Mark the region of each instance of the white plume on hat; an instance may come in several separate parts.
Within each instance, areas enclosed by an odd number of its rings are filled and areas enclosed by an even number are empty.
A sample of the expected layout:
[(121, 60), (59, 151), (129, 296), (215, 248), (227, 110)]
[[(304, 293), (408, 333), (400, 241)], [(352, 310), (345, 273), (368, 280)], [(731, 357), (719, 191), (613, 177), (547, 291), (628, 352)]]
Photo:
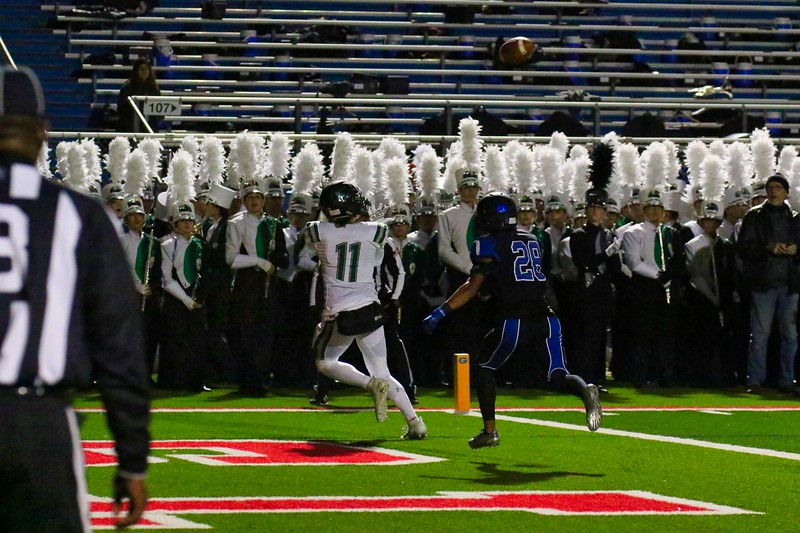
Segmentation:
[(289, 175), (289, 168), (291, 156), (290, 142), (288, 136), (279, 132), (271, 134), (267, 150), (270, 168), (267, 174), (280, 179), (283, 183)]
[(120, 185), (124, 180), (126, 175), (126, 165), (130, 150), (130, 144), (127, 138), (123, 137), (116, 137), (109, 143), (108, 152), (105, 159), (106, 167), (109, 173), (111, 181)]
[(451, 144), (446, 153), (446, 159), (442, 189), (448, 193), (455, 194), (458, 188), (458, 181), (455, 173), (466, 166), (465, 162), (461, 157), (461, 143), (458, 141)]
[(415, 179), (418, 179), (419, 172), (418, 170), (421, 165), (422, 158), (428, 153), (432, 152), (436, 155), (436, 149), (429, 144), (425, 143), (421, 143), (414, 149), (413, 153), (412, 162), (415, 168), (414, 175)]
[(405, 206), (408, 199), (408, 194), (409, 190), (407, 174), (407, 164), (404, 159), (394, 157), (385, 161), (385, 166), (387, 182), (387, 199), (390, 206)]
[(355, 144), (349, 132), (338, 132), (333, 145), (333, 150), (331, 158), (331, 163), (330, 176), (332, 181), (335, 181), (347, 179), (353, 151)]
[(661, 142), (653, 142), (645, 149), (640, 159), (643, 180), (642, 185), (646, 191), (657, 190), (663, 192), (667, 189), (668, 153), (666, 148)]
[(670, 140), (660, 141), (667, 151), (667, 183), (678, 189), (683, 186), (683, 181), (679, 178), (681, 167), (681, 163), (679, 157), (679, 150), (677, 145)]
[(88, 190), (88, 175), (84, 155), (84, 151), (79, 142), (71, 142), (67, 147), (65, 156), (68, 175), (67, 182), (73, 189), (80, 190)]
[(750, 138), (751, 140), (750, 145), (755, 176), (755, 181), (763, 183), (776, 172), (777, 167), (775, 159), (776, 148), (767, 128), (753, 130)]
[(365, 197), (371, 201), (374, 199), (374, 178), (375, 170), (372, 151), (362, 146), (354, 146), (352, 157), (352, 164), (350, 167), (347, 181), (357, 186), (362, 192)]
[(615, 151), (614, 164), (614, 170), (612, 177), (616, 174), (620, 184), (624, 187), (636, 187), (640, 185), (641, 177), (641, 173), (639, 163), (639, 153), (637, 147), (630, 143), (621, 143)]
[(188, 203), (195, 197), (196, 193), (194, 185), (194, 162), (190, 153), (180, 148), (174, 155), (170, 163), (171, 172), (169, 174), (171, 178), (169, 185), (169, 194), (173, 201), (173, 204), (184, 204)]
[(385, 162), (387, 158), (385, 153), (379, 148), (377, 150), (373, 150), (371, 154), (373, 162), (373, 175), (372, 202), (375, 207), (377, 212), (382, 212), (388, 205), (387, 181), (386, 176)]
[(563, 160), (560, 152), (556, 149), (548, 146), (544, 146), (537, 149), (538, 161), (538, 166), (542, 180), (542, 189), (545, 196), (554, 194), (561, 196), (567, 189), (567, 184), (562, 179), (562, 168)]
[(162, 145), (157, 139), (150, 137), (141, 141), (137, 146), (146, 154), (148, 161), (148, 176), (150, 180), (159, 179)]
[(612, 131), (603, 136), (601, 139), (601, 142), (608, 145), (616, 152), (621, 144), (622, 144), (616, 132)]
[(721, 158), (725, 157), (727, 151), (726, 147), (726, 143), (721, 139), (717, 139), (712, 141), (708, 147), (709, 153), (716, 155)]
[(704, 159), (701, 165), (700, 174), (700, 185), (702, 189), (705, 201), (713, 201), (720, 202), (723, 198), (726, 184), (728, 180), (727, 171), (723, 158), (716, 154), (710, 153)]
[(148, 161), (147, 156), (143, 150), (136, 148), (131, 153), (128, 158), (127, 169), (127, 177), (122, 189), (126, 195), (141, 195), (144, 188), (148, 188), (150, 183), (148, 172)]
[(551, 137), (549, 142), (549, 146), (558, 150), (561, 155), (562, 159), (567, 159), (567, 154), (570, 146), (570, 142), (567, 136), (563, 132), (556, 131), (551, 134)]
[(471, 117), (467, 117), (459, 120), (459, 135), (461, 142), (461, 158), (464, 162), (467, 169), (480, 175), (482, 164), (482, 152), (483, 142), (480, 136), (482, 128), (478, 121)]
[(396, 138), (391, 136), (387, 136), (382, 139), (378, 147), (375, 151), (382, 153), (382, 158), (386, 160), (394, 158), (400, 158), (407, 162), (406, 148), (403, 143)]
[(505, 159), (499, 146), (492, 145), (486, 148), (484, 173), (486, 185), (485, 192), (497, 192), (508, 193), (509, 184), (508, 181), (508, 176)]
[(697, 192), (701, 190), (700, 185), (701, 166), (704, 159), (710, 153), (707, 145), (699, 139), (695, 139), (689, 143), (685, 151), (685, 162), (687, 169), (688, 184), (684, 189), (682, 197), (684, 202), (690, 205), (695, 201)]
[(292, 172), (292, 185), (294, 194), (305, 194), (310, 195), (318, 188), (321, 183), (323, 170), (322, 156), (316, 144), (312, 143), (308, 143), (303, 146), (292, 160), (291, 164)]
[(202, 141), (201, 149), (199, 158), (198, 183), (222, 184), (224, 180), (223, 176), (225, 172), (226, 165), (225, 150), (222, 141), (218, 138), (214, 136), (205, 136)]
[(589, 152), (585, 145), (579, 144), (575, 144), (577, 145), (573, 145), (569, 151), (569, 159), (574, 160), (584, 156), (589, 156)]
[(737, 189), (745, 188), (749, 188), (751, 184), (751, 180), (754, 170), (753, 171), (752, 158), (750, 148), (747, 144), (737, 141), (727, 146), (727, 158), (724, 160), (727, 164), (727, 171), (731, 186)]
[(780, 152), (778, 158), (778, 172), (779, 172), (788, 178), (792, 171), (793, 162), (798, 156), (798, 151), (793, 145), (786, 145)]
[(534, 180), (534, 168), (536, 164), (533, 152), (527, 148), (523, 147), (525, 149), (517, 151), (514, 163), (516, 178), (516, 189), (521, 194), (531, 194), (541, 184), (537, 184)]
[(800, 208), (800, 158), (795, 158), (792, 162), (792, 166), (789, 173), (786, 177), (790, 185), (790, 189), (789, 200), (794, 209)]
[(194, 166), (199, 168), (200, 148), (199, 143), (197, 138), (193, 135), (188, 135), (181, 140), (180, 148), (190, 154)]
[(52, 179), (53, 177), (50, 167), (49, 154), (49, 145), (46, 140), (42, 142), (37, 160), (37, 168), (42, 176), (48, 179)]
[(231, 144), (228, 173), (230, 179), (232, 170), (236, 180), (233, 184), (237, 189), (239, 185), (239, 181), (247, 180), (260, 179), (261, 175), (260, 172), (262, 153), (263, 139), (258, 135), (249, 131), (245, 131), (237, 134)]
[(100, 147), (91, 139), (85, 139), (80, 141), (80, 145), (84, 151), (84, 159), (86, 164), (87, 178), (87, 182), (94, 182), (99, 183), (102, 178), (102, 160)]
[(69, 141), (61, 141), (56, 146), (56, 168), (62, 180), (69, 181), (69, 171), (67, 155), (71, 142)]
[(567, 164), (572, 165), (572, 176), (569, 188), (570, 195), (576, 203), (582, 203), (585, 201), (586, 193), (592, 185), (588, 178), (591, 170), (592, 162), (591, 157), (587, 154), (568, 161)]
[(506, 166), (509, 176), (509, 178), (512, 183), (516, 183), (516, 173), (515, 164), (517, 154), (523, 150), (527, 150), (527, 147), (517, 139), (513, 139), (505, 144), (502, 148), (503, 154), (506, 160)]
[(441, 169), (441, 159), (436, 153), (434, 149), (423, 153), (415, 170), (417, 177), (417, 181), (420, 191), (420, 198), (424, 200), (433, 202), (436, 198), (436, 194), (439, 188)]

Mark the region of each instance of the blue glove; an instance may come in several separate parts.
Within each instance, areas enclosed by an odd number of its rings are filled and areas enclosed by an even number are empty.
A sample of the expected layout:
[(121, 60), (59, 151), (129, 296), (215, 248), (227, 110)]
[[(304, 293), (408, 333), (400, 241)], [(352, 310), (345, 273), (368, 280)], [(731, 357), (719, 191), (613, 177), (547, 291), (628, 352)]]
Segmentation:
[(430, 334), (435, 330), (441, 320), (447, 316), (452, 309), (446, 304), (444, 304), (436, 309), (427, 317), (423, 321), (422, 328), (425, 333)]

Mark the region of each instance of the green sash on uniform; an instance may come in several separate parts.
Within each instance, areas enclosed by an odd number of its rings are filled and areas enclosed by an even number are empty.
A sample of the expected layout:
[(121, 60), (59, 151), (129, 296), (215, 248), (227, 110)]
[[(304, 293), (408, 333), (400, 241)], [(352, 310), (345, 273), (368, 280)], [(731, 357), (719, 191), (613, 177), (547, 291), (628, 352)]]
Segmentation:
[(148, 254), (150, 254), (150, 260), (154, 257), (156, 248), (160, 245), (156, 242), (153, 243), (152, 248), (150, 246), (151, 239), (155, 240), (155, 238), (146, 233), (144, 233), (138, 245), (134, 269), (137, 279), (140, 283), (144, 283), (145, 274), (147, 266)]
[(414, 275), (417, 269), (417, 262), (421, 255), (422, 249), (418, 244), (411, 242), (402, 247), (402, 261), (406, 271), (410, 276)]
[(277, 224), (277, 220), (272, 217), (266, 216), (261, 219), (257, 228), (256, 243), (256, 255), (261, 258), (267, 259), (270, 251), (270, 243), (274, 237)]
[(194, 285), (197, 281), (197, 277), (202, 265), (202, 258), (203, 246), (202, 241), (198, 238), (193, 236), (190, 240), (184, 255), (183, 271), (185, 279), (190, 285)]
[(466, 237), (467, 250), (472, 250), (472, 245), (479, 236), (476, 235), (475, 226), (475, 219), (474, 214), (470, 220)]

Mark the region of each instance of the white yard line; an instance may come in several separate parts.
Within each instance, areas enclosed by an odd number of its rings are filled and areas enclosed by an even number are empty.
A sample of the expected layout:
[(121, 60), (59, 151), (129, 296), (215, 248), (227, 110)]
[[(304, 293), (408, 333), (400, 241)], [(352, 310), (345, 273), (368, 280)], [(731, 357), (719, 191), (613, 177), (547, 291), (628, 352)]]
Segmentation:
[[(294, 408), (270, 408), (227, 407), (223, 408), (152, 408), (150, 412), (157, 413), (278, 413), (284, 412), (301, 413), (373, 411), (373, 407), (334, 407), (314, 408), (310, 407)], [(733, 412), (765, 412), (800, 411), (800, 405), (795, 406), (727, 407), (603, 407), (604, 413), (638, 412), (668, 412), (685, 411), (704, 412), (716, 414), (729, 414)], [(578, 407), (552, 408), (547, 407), (533, 408), (498, 407), (497, 412), (582, 412), (583, 408)], [(417, 408), (416, 410), (422, 412), (433, 412), (454, 413), (453, 408)], [(104, 412), (104, 408), (96, 407), (75, 408), (79, 412)]]
[[(800, 454), (796, 453), (735, 445), (685, 438), (611, 429), (601, 428), (595, 433), (616, 436), (627, 437), (637, 439), (699, 447), (769, 457), (800, 461)], [(501, 415), (495, 417), (500, 420), (547, 427), (579, 431), (589, 431), (586, 426), (550, 421)], [(470, 416), (480, 417), (480, 413), (470, 413)]]

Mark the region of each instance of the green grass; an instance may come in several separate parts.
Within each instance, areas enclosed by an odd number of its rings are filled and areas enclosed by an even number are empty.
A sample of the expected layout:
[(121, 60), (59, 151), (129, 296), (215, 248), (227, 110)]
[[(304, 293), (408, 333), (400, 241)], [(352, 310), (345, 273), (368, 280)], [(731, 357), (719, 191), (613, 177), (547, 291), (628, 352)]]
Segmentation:
[[(582, 529), (597, 531), (796, 531), (797, 461), (596, 433), (497, 420), (503, 444), (497, 448), (472, 451), (465, 441), (482, 427), (480, 419), (441, 411), (421, 412), (431, 432), (425, 441), (409, 442), (398, 439), (405, 424), (399, 412), (393, 410), (386, 424), (375, 423), (368, 396), (359, 390), (334, 390), (331, 403), (346, 410), (310, 409), (306, 412), (202, 413), (154, 413), (151, 430), (154, 439), (245, 439), (320, 440), (376, 446), (444, 458), (443, 462), (398, 466), (261, 466), (209, 467), (169, 457), (168, 462), (151, 465), (148, 484), (152, 497), (225, 496), (385, 496), (434, 495), (442, 491), (563, 491), (636, 490), (742, 508), (764, 514), (721, 516), (546, 516), (524, 512), (457, 511), (453, 512), (322, 513), (191, 515), (184, 518), (227, 532), (252, 531), (460, 531), (478, 529), (498, 531), (564, 531)], [(604, 428), (703, 440), (800, 453), (800, 411), (767, 412), (733, 411), (729, 416), (690, 411), (621, 411), (604, 419)], [(798, 401), (778, 394), (754, 397), (735, 390), (707, 392), (679, 389), (652, 390), (645, 394), (617, 386), (604, 403), (610, 413), (614, 407), (666, 406), (675, 407), (796, 406)], [(153, 401), (153, 407), (308, 407), (308, 391), (291, 391), (261, 399), (237, 399), (226, 390), (203, 395), (171, 396), (162, 393)], [(502, 390), (497, 405), (521, 408), (580, 406), (575, 398), (538, 391)], [(582, 425), (583, 413), (579, 411), (498, 412), (502, 415)], [(89, 468), (89, 493), (107, 497), (113, 468)], [(83, 438), (91, 440), (109, 439), (101, 413), (91, 413), (82, 427)], [(451, 391), (422, 391), (421, 408), (452, 408)], [(98, 406), (97, 396), (87, 394), (76, 402), (81, 408)], [(153, 456), (167, 457), (168, 451), (154, 449)]]

